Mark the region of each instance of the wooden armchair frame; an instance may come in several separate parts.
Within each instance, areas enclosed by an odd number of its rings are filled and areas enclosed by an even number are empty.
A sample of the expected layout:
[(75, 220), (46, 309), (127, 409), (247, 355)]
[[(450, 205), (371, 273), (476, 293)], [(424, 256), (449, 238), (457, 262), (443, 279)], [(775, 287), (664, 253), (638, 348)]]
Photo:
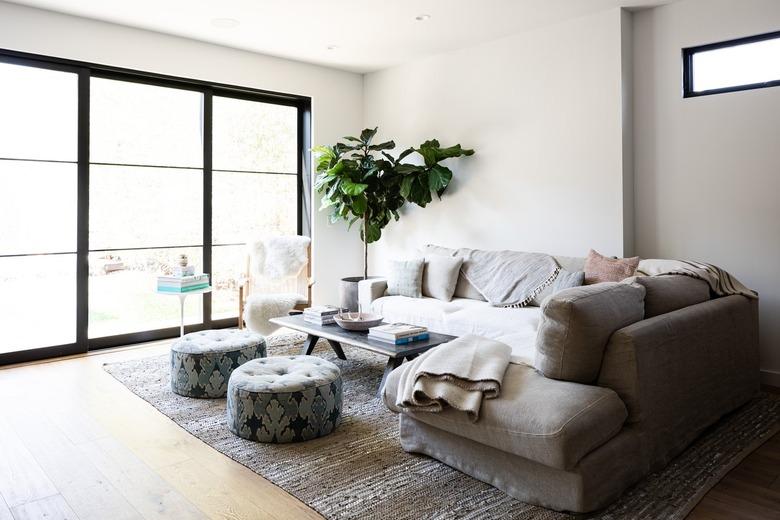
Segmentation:
[[(238, 328), (243, 329), (245, 325), (243, 316), (247, 298), (249, 297), (251, 291), (252, 285), (251, 258), (247, 254), (246, 263), (246, 267), (245, 274), (239, 285), (239, 305)], [(307, 256), (306, 275), (307, 279), (306, 302), (297, 304), (293, 309), (297, 311), (301, 311), (306, 308), (311, 306), (312, 298), (312, 287), (315, 282), (312, 276), (312, 262), (311, 243), (307, 248)]]

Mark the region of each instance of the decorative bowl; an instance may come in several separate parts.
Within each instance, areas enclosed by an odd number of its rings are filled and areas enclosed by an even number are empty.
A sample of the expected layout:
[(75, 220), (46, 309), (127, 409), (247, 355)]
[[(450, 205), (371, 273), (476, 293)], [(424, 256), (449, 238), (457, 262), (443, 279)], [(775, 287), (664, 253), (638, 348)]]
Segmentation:
[(372, 327), (382, 324), (383, 317), (373, 313), (347, 312), (334, 316), (335, 321), (342, 329), (353, 331), (365, 331)]

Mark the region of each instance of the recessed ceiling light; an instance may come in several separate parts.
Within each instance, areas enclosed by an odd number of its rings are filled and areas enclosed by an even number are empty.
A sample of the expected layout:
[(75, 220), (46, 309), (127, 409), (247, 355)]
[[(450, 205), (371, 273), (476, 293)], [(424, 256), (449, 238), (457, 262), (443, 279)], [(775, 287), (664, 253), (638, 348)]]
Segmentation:
[(211, 20), (211, 25), (218, 28), (234, 28), (241, 24), (238, 20), (232, 18), (215, 18)]
[(426, 21), (430, 19), (431, 17), (431, 15), (427, 14), (421, 14), (415, 17), (416, 22), (417, 21)]
[(338, 49), (338, 46), (336, 45), (328, 45), (326, 49), (330, 51)]

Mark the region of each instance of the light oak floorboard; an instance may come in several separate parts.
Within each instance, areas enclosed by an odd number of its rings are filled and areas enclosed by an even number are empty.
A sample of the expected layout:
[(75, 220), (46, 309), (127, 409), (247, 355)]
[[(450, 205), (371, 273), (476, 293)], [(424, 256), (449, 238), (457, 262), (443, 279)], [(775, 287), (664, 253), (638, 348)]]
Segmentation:
[[(102, 369), (102, 364), (167, 353), (170, 342), (165, 341), (47, 362), (39, 362), (0, 369), (0, 392), (4, 407), (4, 420), (0, 420), (0, 493), (8, 502), (8, 511), (39, 518), (45, 506), (60, 514), (56, 507), (64, 504), (77, 520), (196, 519), (321, 519), (320, 515), (281, 489), (192, 436), (130, 391)], [(0, 502), (0, 520), (11, 520), (10, 512), (4, 517), (4, 503)], [(7, 461), (2, 455), (8, 450), (14, 452)], [(52, 498), (46, 503), (40, 498)]]
[(75, 513), (60, 494), (53, 496), (30, 502), (13, 508), (12, 512), (15, 520), (79, 520)]

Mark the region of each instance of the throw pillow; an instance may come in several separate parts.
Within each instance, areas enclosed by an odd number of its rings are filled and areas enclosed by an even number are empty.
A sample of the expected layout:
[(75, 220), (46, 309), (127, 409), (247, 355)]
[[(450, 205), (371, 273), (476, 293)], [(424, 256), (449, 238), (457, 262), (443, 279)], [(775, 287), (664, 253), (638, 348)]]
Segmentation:
[(572, 272), (561, 269), (554, 281), (535, 297), (529, 305), (540, 307), (546, 298), (562, 290), (574, 287), (578, 287), (584, 285), (584, 272), (580, 271)]
[(463, 262), (462, 257), (448, 257), (437, 255), (431, 255), (425, 258), (422, 282), (422, 295), (431, 297), (448, 302), (451, 301), (457, 284), (461, 266)]
[(639, 263), (639, 257), (623, 258), (612, 258), (606, 257), (591, 249), (585, 261), (584, 271), (585, 281), (586, 285), (605, 282), (619, 282), (629, 277), (633, 276)]
[(562, 290), (570, 288), (582, 286), (584, 283), (585, 273), (582, 271), (571, 272), (565, 270), (561, 270), (552, 285), (552, 295)]
[(409, 260), (398, 260), (391, 262), (390, 270), (387, 282), (387, 294), (392, 295), (409, 296), (407, 297), (418, 298), (422, 297), (421, 291), (424, 263), (424, 259), (413, 259)]

